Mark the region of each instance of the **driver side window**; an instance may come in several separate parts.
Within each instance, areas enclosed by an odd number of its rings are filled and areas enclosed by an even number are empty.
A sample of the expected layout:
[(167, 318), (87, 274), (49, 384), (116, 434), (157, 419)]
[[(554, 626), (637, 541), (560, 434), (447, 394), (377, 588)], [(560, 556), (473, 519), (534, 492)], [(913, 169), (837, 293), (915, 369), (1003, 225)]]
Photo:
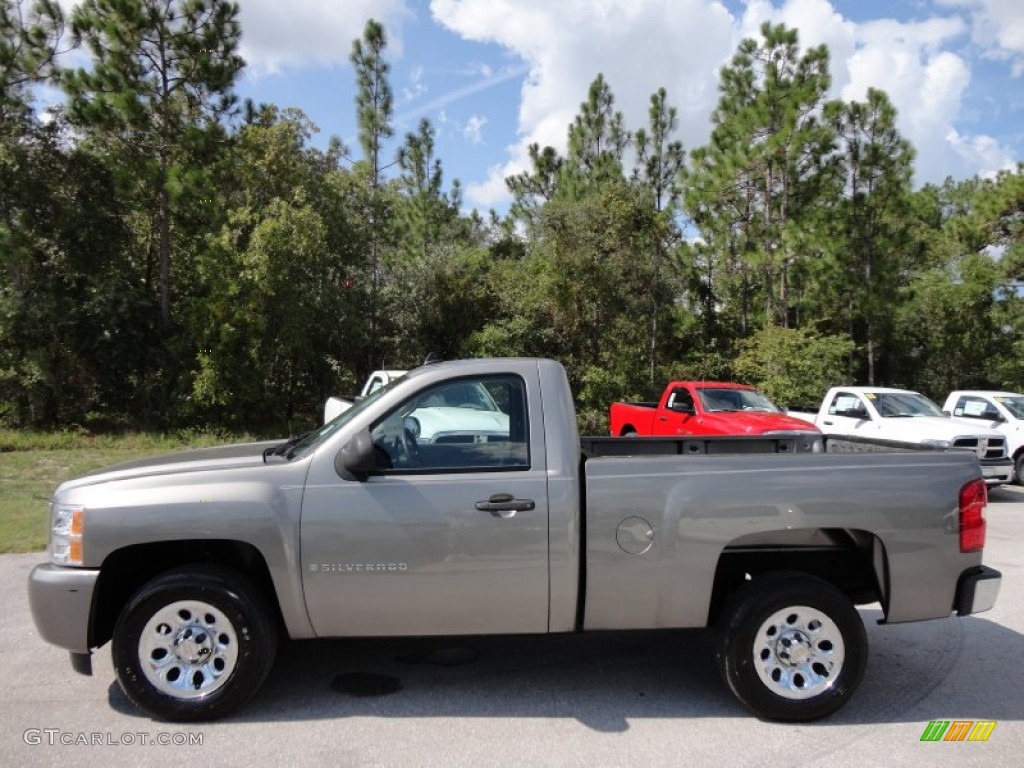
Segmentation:
[(855, 394), (844, 392), (838, 392), (831, 403), (828, 411), (830, 415), (847, 417), (864, 418), (868, 418), (868, 412), (862, 400)]
[(388, 414), (372, 428), (371, 434), (376, 450), (378, 466), (384, 471), (451, 472), (530, 469), (525, 384), (521, 378), (509, 375), (464, 378), (439, 384), (417, 393)]

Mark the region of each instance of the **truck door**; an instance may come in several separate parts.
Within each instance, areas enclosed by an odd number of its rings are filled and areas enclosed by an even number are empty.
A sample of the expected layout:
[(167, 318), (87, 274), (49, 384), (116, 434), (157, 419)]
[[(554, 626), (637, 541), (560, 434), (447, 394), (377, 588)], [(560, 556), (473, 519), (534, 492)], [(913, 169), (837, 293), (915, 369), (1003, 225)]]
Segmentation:
[(665, 407), (660, 409), (653, 423), (652, 430), (653, 435), (664, 436), (687, 435), (694, 433), (696, 417), (692, 393), (684, 387), (675, 387), (669, 394), (665, 402)]
[(827, 412), (820, 426), (825, 434), (846, 436), (853, 435), (864, 435), (872, 429), (872, 416), (864, 401), (858, 394), (851, 392), (837, 391), (828, 407)]
[(528, 407), (527, 390), (539, 394), (535, 368), (533, 383), (527, 374), (486, 375), (445, 381), (417, 392), (370, 427), (378, 468), (362, 481), (343, 478), (332, 466), (312, 465), (303, 501), (301, 536), (304, 592), (310, 619), (318, 636), (373, 635), (422, 635), (547, 632), (548, 626), (548, 504), (542, 409)]
[(974, 421), (981, 426), (992, 429), (1002, 429), (1006, 422), (1005, 417), (1001, 414), (996, 405), (987, 398), (973, 395), (961, 395), (954, 404), (953, 416)]

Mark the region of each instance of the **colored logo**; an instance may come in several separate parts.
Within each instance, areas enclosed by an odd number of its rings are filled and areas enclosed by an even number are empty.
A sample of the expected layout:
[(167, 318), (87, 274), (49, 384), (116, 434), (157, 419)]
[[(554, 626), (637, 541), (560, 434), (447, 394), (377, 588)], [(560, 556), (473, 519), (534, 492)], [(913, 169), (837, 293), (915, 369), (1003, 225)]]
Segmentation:
[(919, 741), (987, 741), (996, 726), (997, 721), (929, 721)]

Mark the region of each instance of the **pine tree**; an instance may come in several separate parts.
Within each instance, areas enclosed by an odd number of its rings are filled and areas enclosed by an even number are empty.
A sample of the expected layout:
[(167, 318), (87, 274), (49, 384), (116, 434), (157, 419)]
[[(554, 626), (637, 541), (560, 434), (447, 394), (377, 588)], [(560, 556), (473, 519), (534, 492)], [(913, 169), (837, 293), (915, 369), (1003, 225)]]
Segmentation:
[(127, 158), (135, 174), (142, 209), (156, 219), (159, 319), (165, 329), (171, 321), (171, 265), (174, 210), (177, 198), (187, 191), (201, 196), (205, 163), (224, 135), (219, 120), (234, 108), (233, 84), (244, 63), (237, 52), (240, 36), (237, 4), (220, 0), (86, 0), (74, 10), (71, 26), (76, 39), (85, 42), (93, 58), (91, 66), (68, 73), (61, 81), (69, 97), (70, 118), (101, 142), (111, 144), (114, 153)]
[(598, 75), (589, 87), (587, 100), (581, 104), (579, 113), (569, 127), (567, 154), (559, 174), (557, 193), (562, 199), (578, 200), (610, 183), (623, 181), (623, 154), (633, 138), (625, 128), (622, 112), (614, 110), (614, 96), (602, 73)]
[[(668, 234), (674, 240), (677, 233), (673, 217), (680, 196), (679, 177), (684, 168), (685, 153), (681, 142), (670, 138), (677, 128), (677, 109), (668, 105), (666, 89), (662, 88), (650, 97), (649, 120), (649, 133), (641, 128), (635, 134), (637, 165), (634, 175), (641, 185), (650, 194), (655, 209), (659, 214), (665, 210), (669, 214), (662, 219)], [(671, 245), (666, 236), (656, 239), (651, 286), (650, 331), (648, 363), (650, 382), (653, 387), (657, 362), (657, 349), (659, 304), (658, 289), (660, 285), (661, 271), (666, 252)]]
[(559, 177), (564, 160), (553, 147), (546, 146), (542, 151), (537, 143), (531, 143), (528, 149), (532, 169), (506, 178), (506, 185), (513, 196), (513, 201), (509, 211), (512, 218), (533, 226), (536, 222), (538, 214), (543, 205), (553, 199), (556, 193)]
[(749, 333), (756, 302), (762, 304), (764, 322), (785, 327), (798, 322), (792, 297), (805, 267), (805, 255), (817, 236), (812, 225), (820, 207), (835, 195), (831, 161), (834, 145), (833, 129), (819, 117), (830, 82), (828, 51), (823, 45), (800, 54), (797, 31), (765, 23), (761, 29), (762, 40), (745, 39), (730, 64), (721, 71), (720, 100), (711, 120), (714, 124), (710, 144), (693, 152), (687, 206), (717, 261), (707, 272), (716, 274), (716, 284), (708, 286), (708, 310), (724, 299), (738, 306), (741, 334)]
[(839, 139), (843, 159), (842, 170), (845, 180), (845, 194), (837, 216), (840, 230), (839, 245), (835, 257), (845, 274), (840, 280), (847, 290), (846, 303), (850, 326), (847, 331), (854, 340), (863, 344), (867, 384), (874, 385), (878, 376), (878, 359), (888, 335), (899, 283), (900, 257), (905, 248), (905, 224), (912, 172), (913, 152), (908, 142), (901, 137), (896, 127), (896, 111), (884, 92), (869, 88), (866, 101), (830, 106), (828, 110)]
[(0, 129), (16, 116), (24, 116), (27, 109), (27, 87), (51, 77), (55, 72), (55, 62), (61, 51), (61, 42), (64, 35), (64, 17), (60, 7), (54, 0), (36, 0), (30, 4), (24, 0), (1, 0), (0, 5)]
[(382, 230), (389, 218), (386, 196), (381, 194), (383, 171), (392, 164), (383, 162), (383, 143), (393, 135), (393, 99), (388, 77), (390, 67), (383, 56), (387, 43), (384, 27), (372, 18), (366, 24), (362, 40), (353, 40), (350, 60), (355, 70), (357, 82), (356, 104), (358, 119), (358, 135), (369, 186), (366, 211), (369, 229), (371, 285), (370, 304), (370, 356), (368, 369), (376, 368), (375, 360), (378, 354), (378, 296), (381, 278), (380, 258), (382, 243)]

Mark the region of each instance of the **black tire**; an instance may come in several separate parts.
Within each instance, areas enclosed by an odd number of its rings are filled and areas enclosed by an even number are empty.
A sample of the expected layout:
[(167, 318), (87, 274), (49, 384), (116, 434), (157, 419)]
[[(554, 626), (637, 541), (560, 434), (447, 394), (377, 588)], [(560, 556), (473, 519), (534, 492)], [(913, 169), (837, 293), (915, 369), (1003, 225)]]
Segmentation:
[(1017, 485), (1024, 486), (1024, 451), (1021, 451), (1015, 458), (1014, 481)]
[(195, 565), (166, 572), (141, 587), (124, 607), (115, 626), (112, 645), (112, 658), (118, 681), (126, 696), (139, 708), (158, 718), (179, 723), (220, 718), (244, 704), (260, 688), (270, 671), (276, 654), (278, 635), (273, 615), (258, 589), (240, 573), (219, 566)]
[(831, 714), (843, 706), (857, 688), (864, 674), (868, 652), (866, 634), (859, 614), (849, 599), (829, 583), (810, 575), (786, 573), (762, 576), (743, 586), (730, 596), (719, 618), (715, 646), (716, 659), (724, 679), (738, 699), (763, 718), (790, 722), (814, 720)]
[(620, 437), (630, 438), (634, 438), (638, 437), (636, 430), (632, 426), (627, 426), (621, 431)]

